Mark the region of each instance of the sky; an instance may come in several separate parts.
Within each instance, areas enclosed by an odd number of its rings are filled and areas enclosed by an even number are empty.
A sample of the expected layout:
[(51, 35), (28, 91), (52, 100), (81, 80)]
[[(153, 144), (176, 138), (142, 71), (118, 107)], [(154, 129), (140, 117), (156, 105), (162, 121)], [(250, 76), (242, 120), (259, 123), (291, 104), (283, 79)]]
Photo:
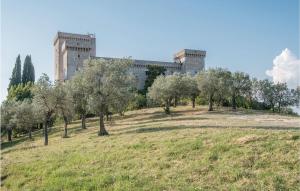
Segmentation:
[(260, 79), (269, 78), (275, 81), (286, 80), (290, 84), (298, 84), (300, 64), (299, 13), (300, 6), (298, 0), (188, 0), (110, 0), (104, 1), (91, 0), (1, 0), (1, 102), (6, 97), (8, 84), (17, 55), (20, 54), (23, 62), (27, 53), (31, 55), (36, 73), (36, 79), (44, 72), (53, 80), (54, 76), (54, 55), (53, 40), (55, 35), (58, 31), (76, 33), (96, 33), (97, 56), (118, 57), (132, 56), (132, 58), (166, 61), (172, 61), (174, 53), (182, 49), (198, 49), (207, 51), (206, 62), (206, 68), (215, 67), (222, 67), (230, 70), (247, 72), (252, 76)]

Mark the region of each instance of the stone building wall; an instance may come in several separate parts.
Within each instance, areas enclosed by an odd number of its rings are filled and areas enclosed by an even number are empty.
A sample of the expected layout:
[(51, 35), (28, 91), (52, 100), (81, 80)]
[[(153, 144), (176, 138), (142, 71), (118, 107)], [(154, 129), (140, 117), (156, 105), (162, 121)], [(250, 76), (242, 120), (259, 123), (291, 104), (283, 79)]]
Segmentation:
[(82, 67), (83, 61), (91, 57), (96, 56), (96, 44), (95, 35), (90, 34), (86, 35), (69, 33), (58, 32), (54, 40), (55, 66), (55, 80), (63, 81), (72, 77), (77, 70)]
[[(90, 34), (86, 35), (67, 33), (58, 32), (56, 36), (54, 41), (55, 57), (55, 80), (59, 80), (62, 81), (70, 79), (74, 75), (76, 71), (80, 69), (83, 65), (84, 60), (91, 58), (94, 59), (120, 59), (118, 58), (96, 57), (96, 41), (95, 36)], [(204, 70), (205, 66), (206, 51), (187, 49), (183, 49), (174, 55), (173, 62), (147, 61), (149, 60), (133, 60), (133, 65), (130, 69), (129, 73), (130, 72), (137, 78), (138, 82), (137, 89), (143, 89), (146, 78), (147, 65), (151, 65), (162, 66), (166, 68), (166, 75), (173, 74), (174, 72), (183, 73), (189, 73), (193, 75), (200, 71)]]

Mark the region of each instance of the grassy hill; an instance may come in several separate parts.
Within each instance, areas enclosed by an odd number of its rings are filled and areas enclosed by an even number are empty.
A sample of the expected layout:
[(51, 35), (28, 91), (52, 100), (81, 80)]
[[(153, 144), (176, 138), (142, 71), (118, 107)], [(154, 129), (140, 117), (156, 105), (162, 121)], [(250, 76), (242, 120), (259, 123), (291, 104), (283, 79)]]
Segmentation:
[(300, 161), (299, 157), (300, 139), (300, 118), (296, 117), (243, 110), (236, 112), (224, 109), (213, 112), (207, 112), (205, 107), (199, 107), (194, 110), (189, 106), (181, 106), (174, 109), (172, 115), (165, 115), (161, 108), (145, 109), (126, 113), (124, 117), (114, 116), (113, 121), (106, 124), (110, 136), (102, 137), (97, 137), (98, 123), (98, 118), (89, 119), (87, 129), (81, 130), (79, 121), (75, 121), (70, 125), (69, 138), (61, 138), (62, 126), (53, 127), (49, 140), (49, 146), (43, 146), (43, 140), (40, 133), (36, 133), (33, 141), (21, 138), (10, 144), (3, 143), (1, 152), (2, 190), (288, 190), (300, 190)]

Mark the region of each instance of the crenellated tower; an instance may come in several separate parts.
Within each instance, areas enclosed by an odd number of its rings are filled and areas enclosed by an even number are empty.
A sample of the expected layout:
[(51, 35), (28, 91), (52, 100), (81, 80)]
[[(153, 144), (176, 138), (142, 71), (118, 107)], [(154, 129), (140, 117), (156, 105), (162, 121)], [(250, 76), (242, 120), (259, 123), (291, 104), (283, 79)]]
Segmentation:
[(66, 80), (71, 78), (77, 70), (83, 66), (83, 61), (91, 57), (96, 57), (96, 44), (95, 35), (91, 34), (84, 35), (80, 34), (66, 33), (62, 32), (58, 32), (54, 40), (55, 66), (55, 80), (62, 81)]
[(198, 50), (187, 49), (183, 49), (174, 55), (174, 61), (175, 63), (179, 63), (182, 65), (181, 68), (182, 71), (180, 72), (185, 73), (196, 74), (196, 73), (205, 69), (205, 63), (206, 51)]

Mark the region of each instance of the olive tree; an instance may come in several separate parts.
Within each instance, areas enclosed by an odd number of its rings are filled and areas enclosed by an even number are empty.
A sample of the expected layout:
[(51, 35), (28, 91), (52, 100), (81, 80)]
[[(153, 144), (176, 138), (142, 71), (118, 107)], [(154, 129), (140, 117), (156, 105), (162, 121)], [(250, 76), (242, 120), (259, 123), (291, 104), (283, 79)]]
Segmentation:
[(160, 104), (164, 105), (164, 110), (166, 114), (170, 114), (170, 109), (171, 103), (175, 96), (179, 96), (179, 94), (177, 94), (180, 89), (176, 88), (180, 85), (180, 79), (179, 81), (180, 76), (177, 74), (173, 74), (175, 75), (162, 76), (162, 75), (157, 77), (154, 81), (151, 87), (148, 88), (148, 93), (147, 95), (148, 99)]
[(217, 69), (208, 69), (208, 70), (201, 72), (197, 75), (197, 81), (198, 87), (201, 92), (202, 95), (207, 98), (209, 105), (209, 107), (208, 111), (212, 111), (213, 109), (213, 105), (216, 94), (217, 93), (219, 84), (218, 71)]
[(55, 87), (56, 89), (56, 93), (58, 98), (57, 111), (56, 113), (63, 118), (64, 124), (64, 131), (63, 138), (64, 138), (68, 137), (67, 132), (67, 127), (71, 120), (74, 115), (74, 106), (72, 102), (72, 98), (70, 94), (70, 91), (68, 91), (67, 87), (65, 84), (58, 82), (57, 82)]
[(85, 75), (82, 69), (81, 71), (77, 71), (71, 80), (67, 82), (67, 87), (70, 92), (70, 96), (71, 96), (75, 112), (79, 114), (81, 119), (81, 127), (82, 129), (86, 129), (86, 116), (88, 113), (88, 101), (90, 92), (89, 91), (88, 84), (84, 75)]
[(282, 108), (291, 105), (293, 105), (293, 99), (291, 91), (288, 88), (286, 83), (278, 83), (273, 86), (274, 90), (275, 102), (278, 109), (278, 112), (281, 112)]
[(15, 109), (16, 109), (14, 117), (14, 120), (18, 129), (26, 130), (28, 133), (29, 139), (32, 139), (32, 129), (33, 127), (36, 123), (34, 110), (30, 100), (27, 99), (19, 103)]
[(300, 101), (300, 86), (296, 86), (298, 87), (296, 89), (292, 89), (291, 91), (293, 102), (293, 104), (298, 107), (299, 107)]
[(33, 90), (34, 94), (33, 103), (35, 107), (39, 108), (40, 112), (43, 114), (44, 122), (44, 145), (48, 145), (48, 129), (50, 122), (51, 118), (55, 112), (56, 110), (57, 112), (59, 98), (57, 95), (56, 89), (54, 85), (51, 82), (49, 78), (46, 74), (43, 74), (39, 79), (35, 85)]
[(231, 77), (231, 81), (229, 86), (231, 97), (232, 105), (232, 109), (235, 110), (236, 110), (237, 104), (236, 99), (240, 96), (245, 95), (249, 92), (251, 92), (251, 81), (249, 75), (245, 73), (241, 72), (234, 72)]
[(89, 94), (89, 105), (90, 109), (96, 113), (99, 117), (100, 126), (98, 134), (100, 136), (105, 135), (109, 135), (105, 128), (104, 121), (104, 115), (106, 110), (114, 105), (119, 104), (120, 107), (123, 107), (123, 104), (127, 104), (124, 100), (127, 95), (127, 92), (132, 89), (132, 82), (133, 76), (130, 75), (129, 71), (129, 67), (132, 63), (131, 59), (127, 59), (122, 59), (91, 59), (86, 62), (83, 70), (84, 78), (86, 82)]
[(16, 111), (15, 109), (17, 105), (17, 102), (13, 100), (7, 100), (3, 102), (2, 101), (1, 108), (1, 131), (6, 131), (7, 133), (7, 137), (8, 141), (12, 142), (12, 132), (13, 130), (16, 126), (14, 119), (15, 111)]
[(263, 80), (261, 80), (258, 82), (259, 86), (258, 94), (259, 99), (266, 105), (271, 108), (274, 113), (275, 111), (275, 107), (276, 103), (275, 94), (274, 83), (267, 79)]
[(192, 76), (188, 74), (187, 75), (183, 75), (181, 79), (181, 89), (178, 89), (182, 92), (180, 94), (184, 97), (190, 98), (192, 102), (192, 107), (195, 108), (195, 102), (196, 98), (200, 93), (200, 92), (197, 85), (197, 81), (195, 76)]
[[(135, 91), (131, 89), (122, 88), (119, 92), (115, 92), (120, 95), (116, 95), (116, 97), (119, 99), (115, 99), (111, 100), (110, 106), (107, 111), (108, 112), (107, 115), (108, 115), (110, 111), (109, 111), (110, 109), (114, 112), (118, 113), (119, 115), (123, 116), (130, 103), (134, 100), (135, 96)], [(129, 83), (128, 85), (130, 85)]]
[(215, 94), (215, 101), (218, 106), (223, 106), (225, 102), (228, 102), (228, 98), (230, 97), (230, 90), (229, 90), (231, 79), (231, 72), (226, 69), (221, 68), (217, 68), (216, 70), (216, 74), (218, 79), (216, 86), (217, 84), (217, 90)]

